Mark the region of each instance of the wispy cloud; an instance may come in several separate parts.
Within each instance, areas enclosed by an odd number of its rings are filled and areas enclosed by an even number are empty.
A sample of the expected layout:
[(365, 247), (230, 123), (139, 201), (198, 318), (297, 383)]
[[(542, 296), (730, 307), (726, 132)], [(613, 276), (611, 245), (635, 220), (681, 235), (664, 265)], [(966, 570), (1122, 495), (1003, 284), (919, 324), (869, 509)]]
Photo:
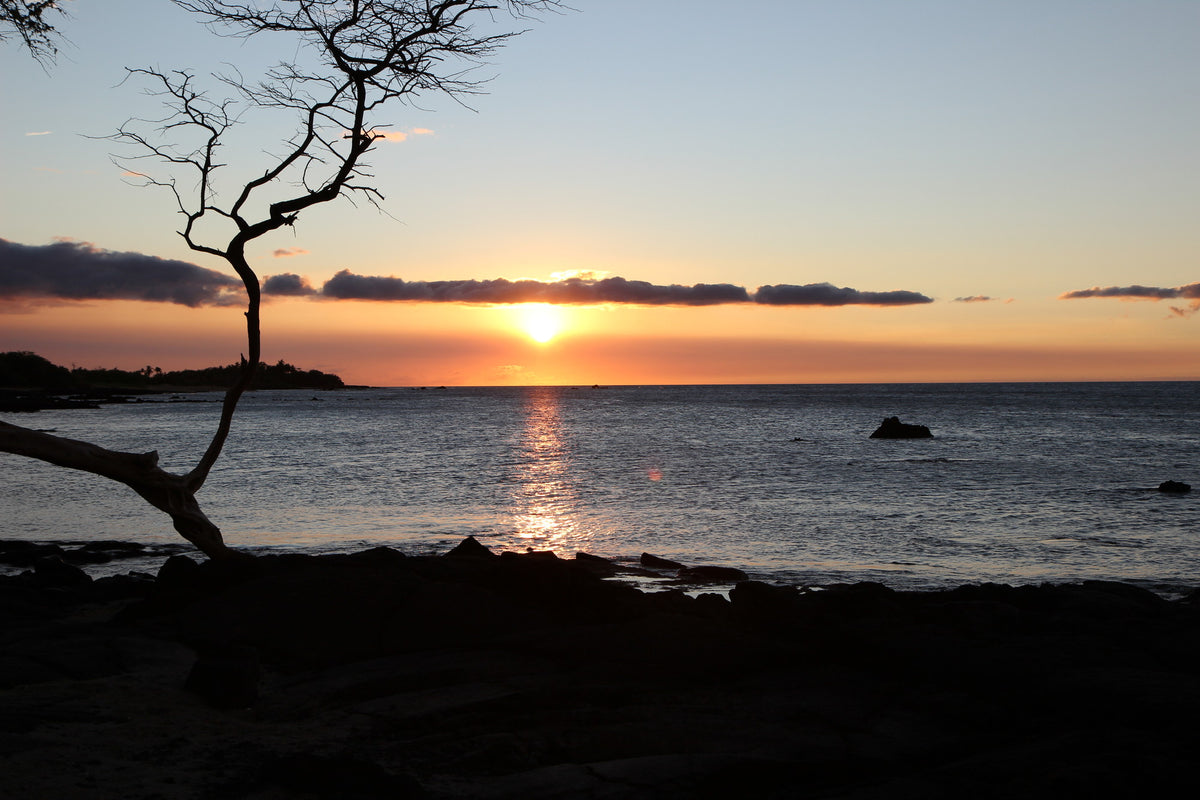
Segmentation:
[(309, 254), (308, 250), (301, 248), (281, 248), (273, 251), (273, 256), (276, 258), (285, 258)]
[(85, 242), (59, 241), (49, 245), (27, 246), (0, 239), (0, 299), (34, 301), (121, 299), (176, 303), (190, 307), (231, 304), (242, 301), (242, 282), (227, 275), (186, 262), (159, 258), (138, 253), (107, 251)]
[(613, 274), (607, 271), (589, 270), (565, 270), (550, 273), (551, 281), (561, 281), (573, 278), (583, 280), (589, 280), (593, 281), (609, 277)]
[(407, 131), (391, 130), (384, 128), (377, 128), (371, 131), (376, 140), (390, 142), (404, 142), (411, 136), (426, 136), (435, 134), (432, 129), (424, 128), (412, 128)]
[(1195, 283), (1179, 287), (1171, 288), (1134, 285), (1123, 287), (1095, 287), (1088, 289), (1073, 291), (1062, 294), (1059, 299), (1110, 298), (1115, 298), (1135, 300), (1142, 299), (1156, 300), (1186, 298), (1191, 299), (1200, 299), (1200, 283)]
[(954, 302), (965, 303), (982, 303), (995, 301), (993, 297), (988, 296), (978, 295), (968, 296), (954, 298)]
[(850, 305), (904, 305), (933, 302), (929, 297), (909, 291), (869, 292), (823, 283), (799, 286), (786, 284), (761, 286), (752, 295), (746, 288), (730, 284), (661, 285), (614, 276), (599, 278), (573, 276), (550, 282), (500, 279), (488, 280), (410, 281), (394, 277), (360, 276), (343, 269), (323, 285), (321, 295), (330, 299), (495, 304), (510, 304), (536, 302), (567, 305), (614, 304), (681, 306), (704, 306), (746, 303), (773, 305), (835, 306)]
[(54, 132), (46, 130), (48, 131), (38, 131), (28, 132), (23, 135), (27, 136), (45, 136), (50, 135)]
[(1200, 309), (1200, 282), (1177, 287), (1155, 287), (1136, 285), (1121, 287), (1114, 286), (1106, 287), (1093, 287), (1089, 289), (1072, 291), (1060, 295), (1059, 299), (1115, 298), (1125, 300), (1146, 300), (1155, 301), (1181, 299), (1190, 301), (1187, 306), (1170, 306), (1171, 315), (1181, 317), (1190, 316)]

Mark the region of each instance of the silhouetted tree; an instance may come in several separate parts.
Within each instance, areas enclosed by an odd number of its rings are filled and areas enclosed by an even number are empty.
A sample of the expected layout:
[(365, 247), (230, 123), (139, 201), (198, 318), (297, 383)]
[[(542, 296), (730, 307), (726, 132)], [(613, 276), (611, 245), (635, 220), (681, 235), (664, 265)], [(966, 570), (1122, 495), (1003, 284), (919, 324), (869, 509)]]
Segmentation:
[[(253, 378), (260, 359), (260, 280), (246, 257), (246, 245), (278, 229), (293, 226), (305, 209), (353, 194), (375, 203), (382, 198), (363, 159), (383, 134), (377, 121), (380, 109), (424, 93), (470, 94), (481, 87), (468, 68), (485, 60), (517, 32), (495, 30), (497, 11), (519, 18), (559, 5), (553, 0), (280, 0), (269, 1), (173, 0), (222, 34), (243, 37), (287, 35), (299, 41), (298, 53), (316, 60), (277, 65), (253, 84), (238, 76), (219, 78), (235, 97), (214, 100), (199, 89), (193, 72), (131, 69), (129, 75), (147, 80), (169, 109), (166, 117), (155, 122), (129, 120), (113, 137), (165, 171), (160, 177), (139, 170), (148, 185), (169, 189), (185, 221), (180, 234), (191, 249), (223, 260), (239, 275), (247, 292), (246, 323), (247, 348), (236, 380), (226, 393), (216, 431), (198, 464), (187, 474), (170, 474), (157, 466), (157, 453), (124, 453), (0, 422), (0, 450), (98, 474), (128, 485), (151, 504), (169, 514), (177, 531), (213, 559), (237, 555), (224, 543), (220, 530), (204, 515), (195, 497), (223, 449), (238, 401)], [(287, 113), (298, 117), (298, 130), (256, 176), (230, 194), (217, 193), (218, 149), (247, 106)]]
[(15, 35), (36, 59), (43, 62), (52, 59), (57, 52), (57, 45), (60, 35), (58, 31), (50, 21), (50, 16), (63, 13), (59, 0), (0, 0), (0, 41), (5, 41)]

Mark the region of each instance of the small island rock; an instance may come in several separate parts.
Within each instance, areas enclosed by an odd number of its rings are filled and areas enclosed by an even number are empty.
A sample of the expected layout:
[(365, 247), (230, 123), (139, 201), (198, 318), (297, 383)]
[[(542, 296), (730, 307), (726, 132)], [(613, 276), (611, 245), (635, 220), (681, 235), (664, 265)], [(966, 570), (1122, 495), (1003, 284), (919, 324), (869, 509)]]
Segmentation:
[(871, 434), (870, 438), (904, 439), (913, 438), (931, 438), (932, 434), (928, 426), (904, 423), (897, 417), (892, 416), (884, 419), (880, 426)]

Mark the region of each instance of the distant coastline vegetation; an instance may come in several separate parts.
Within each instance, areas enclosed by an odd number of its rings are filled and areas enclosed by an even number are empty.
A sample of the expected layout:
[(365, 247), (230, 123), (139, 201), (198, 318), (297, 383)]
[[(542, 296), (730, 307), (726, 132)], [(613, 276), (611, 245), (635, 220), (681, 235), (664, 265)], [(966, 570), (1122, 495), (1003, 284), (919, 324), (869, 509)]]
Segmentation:
[[(32, 352), (12, 351), (0, 353), (0, 389), (45, 392), (161, 392), (223, 390), (237, 380), (238, 364), (195, 369), (165, 371), (158, 367), (149, 366), (133, 371), (109, 368), (64, 367)], [(347, 388), (339, 376), (315, 370), (303, 370), (280, 359), (275, 365), (260, 363), (250, 389), (289, 389), (326, 390)]]

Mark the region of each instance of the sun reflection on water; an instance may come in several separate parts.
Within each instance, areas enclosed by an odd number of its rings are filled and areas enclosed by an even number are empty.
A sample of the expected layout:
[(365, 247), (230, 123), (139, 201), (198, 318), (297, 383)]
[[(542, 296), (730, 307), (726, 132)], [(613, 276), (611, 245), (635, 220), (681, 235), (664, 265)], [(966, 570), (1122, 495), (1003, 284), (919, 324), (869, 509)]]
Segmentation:
[(525, 407), (526, 416), (512, 469), (510, 485), (510, 508), (516, 536), (528, 548), (569, 552), (578, 549), (580, 534), (578, 519), (579, 494), (572, 466), (572, 448), (563, 428), (559, 391), (552, 388), (531, 389)]

